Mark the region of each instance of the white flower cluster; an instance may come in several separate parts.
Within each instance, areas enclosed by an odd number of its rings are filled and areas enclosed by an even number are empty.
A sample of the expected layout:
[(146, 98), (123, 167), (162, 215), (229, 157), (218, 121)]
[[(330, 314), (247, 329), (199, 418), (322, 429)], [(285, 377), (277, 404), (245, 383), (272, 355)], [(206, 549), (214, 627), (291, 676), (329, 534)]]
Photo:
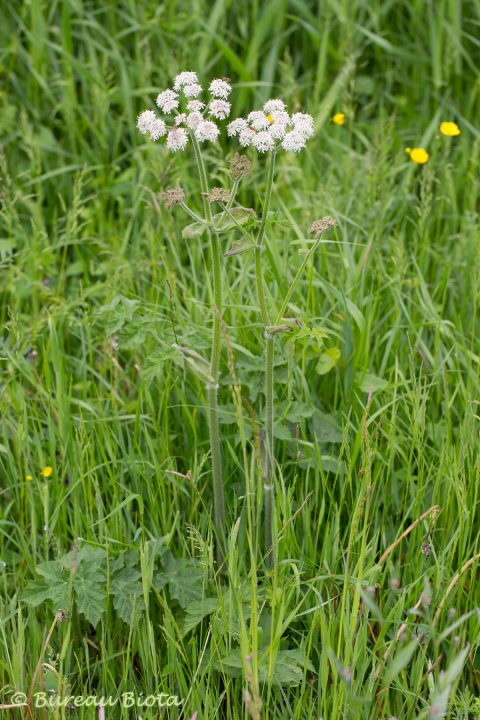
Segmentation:
[(230, 83), (225, 79), (214, 79), (210, 84), (209, 89), (210, 99), (206, 105), (200, 98), (203, 89), (195, 72), (185, 71), (176, 76), (172, 89), (167, 89), (159, 93), (156, 99), (156, 103), (163, 116), (174, 114), (170, 124), (158, 117), (154, 111), (146, 110), (139, 115), (137, 121), (137, 127), (142, 134), (148, 135), (155, 141), (166, 135), (166, 144), (168, 149), (172, 151), (183, 150), (187, 145), (189, 138), (188, 131), (194, 133), (198, 142), (215, 141), (219, 138), (220, 129), (214, 120), (224, 120), (230, 115), (231, 105), (228, 99), (231, 89)]
[(245, 147), (252, 146), (258, 151), (264, 153), (281, 147), (285, 150), (297, 152), (304, 148), (308, 139), (314, 135), (314, 125), (312, 116), (302, 113), (296, 113), (290, 116), (283, 101), (275, 98), (266, 102), (261, 111), (253, 111), (245, 118), (237, 118), (228, 125), (227, 132), (230, 137), (237, 137), (241, 146)]

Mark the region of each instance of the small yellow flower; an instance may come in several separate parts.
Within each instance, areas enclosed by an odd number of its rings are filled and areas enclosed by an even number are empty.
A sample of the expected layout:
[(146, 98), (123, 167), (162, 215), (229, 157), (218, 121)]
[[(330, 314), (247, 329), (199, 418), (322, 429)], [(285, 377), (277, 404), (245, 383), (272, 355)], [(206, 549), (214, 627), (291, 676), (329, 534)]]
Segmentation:
[(271, 115), (270, 113), (266, 115), (266, 117), (269, 123), (272, 124), (273, 124), (273, 118), (272, 113)]
[(25, 479), (26, 481), (30, 481), (32, 480), (32, 476), (30, 475), (26, 475)]
[(44, 478), (47, 478), (51, 476), (53, 472), (53, 471), (52, 467), (48, 466), (44, 467), (41, 473)]
[(343, 113), (336, 113), (332, 118), (333, 123), (337, 125), (341, 126), (345, 124), (345, 114)]
[(428, 161), (429, 157), (429, 153), (422, 148), (406, 148), (406, 151), (409, 155), (411, 160), (417, 164), (424, 164)]
[(440, 128), (440, 132), (444, 135), (449, 137), (458, 136), (461, 132), (460, 128), (456, 123), (447, 121), (441, 123)]

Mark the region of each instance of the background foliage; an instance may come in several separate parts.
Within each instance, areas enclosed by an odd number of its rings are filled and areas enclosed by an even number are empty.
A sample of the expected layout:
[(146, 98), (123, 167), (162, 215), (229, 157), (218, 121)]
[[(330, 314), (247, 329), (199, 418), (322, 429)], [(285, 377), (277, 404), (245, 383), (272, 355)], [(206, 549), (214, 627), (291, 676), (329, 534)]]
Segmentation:
[[(480, 664), (478, 648), (479, 343), (479, 36), (480, 4), (453, 0), (204, 2), (1, 1), (1, 226), (0, 249), (2, 337), (0, 509), (0, 687), (27, 691), (32, 681), (80, 694), (169, 692), (183, 698), (185, 717), (259, 717), (254, 699), (261, 693), (264, 718), (477, 717)], [(203, 387), (173, 359), (167, 345), (175, 338), (198, 351), (208, 346), (211, 317), (206, 239), (181, 240), (182, 218), (159, 208), (158, 191), (179, 181), (194, 205), (200, 202), (191, 154), (169, 156), (159, 145), (145, 144), (135, 129), (135, 116), (183, 69), (195, 69), (203, 79), (227, 75), (234, 81), (234, 113), (243, 113), (276, 95), (315, 116), (318, 134), (302, 155), (280, 157), (274, 200), (277, 222), (269, 231), (270, 301), (278, 307), (306, 244), (305, 230), (317, 216), (334, 215), (340, 228), (321, 248), (293, 299), (290, 314), (328, 335), (322, 348), (311, 340), (278, 345), (277, 404), (279, 568), (265, 580), (256, 541), (261, 529), (256, 479), (258, 429), (261, 422), (261, 322), (256, 309), (252, 258), (247, 254), (225, 259), (228, 296), (224, 331), (233, 355), (223, 355), (223, 442), (231, 528), (228, 587), (213, 582), (211, 507)], [(261, 156), (240, 195), (242, 204), (259, 209), (265, 174)], [(223, 149), (212, 148), (207, 161), (215, 184), (228, 185)], [(429, 164), (416, 168), (404, 153), (405, 146), (428, 148)], [(463, 132), (456, 140), (438, 136), (440, 120), (456, 120)], [(69, 617), (56, 626), (43, 656), (45, 635), (59, 606)], [(381, 556), (412, 523), (416, 525), (381, 563)], [(347, 114), (345, 127), (333, 126), (329, 117), (338, 110)], [(249, 477), (253, 515), (246, 515), (245, 475)], [(50, 478), (40, 476), (45, 465), (54, 468)], [(231, 389), (236, 377), (243, 402)], [(41, 658), (50, 664), (35, 676)], [(77, 717), (94, 717), (86, 708)]]

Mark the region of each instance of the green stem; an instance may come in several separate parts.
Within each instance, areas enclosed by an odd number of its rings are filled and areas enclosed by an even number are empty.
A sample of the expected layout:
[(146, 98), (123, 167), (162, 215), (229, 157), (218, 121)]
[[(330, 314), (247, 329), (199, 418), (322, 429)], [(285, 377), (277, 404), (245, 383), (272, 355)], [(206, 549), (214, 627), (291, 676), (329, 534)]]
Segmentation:
[(262, 477), (264, 486), (265, 528), (264, 546), (266, 561), (269, 566), (274, 565), (273, 532), (274, 502), (274, 473), (275, 469), (274, 440), (274, 408), (273, 399), (274, 377), (274, 338), (268, 332), (270, 322), (261, 263), (261, 255), (273, 188), (273, 184), (275, 164), (275, 153), (271, 152), (269, 161), (266, 192), (261, 224), (257, 239), (255, 251), (255, 261), (257, 292), (266, 340), (265, 369), (265, 426), (264, 453)]
[(269, 567), (274, 566), (273, 529), (272, 525), (274, 513), (274, 409), (273, 397), (274, 377), (274, 337), (266, 335), (265, 385), (265, 453), (263, 469), (263, 475), (265, 506), (264, 538), (266, 562)]
[(275, 325), (280, 325), (284, 316), (290, 300), (307, 264), (309, 259), (315, 252), (321, 240), (320, 236), (305, 256), (289, 288), (277, 317)]
[(221, 254), (218, 234), (211, 231), (212, 221), (212, 213), (207, 197), (208, 191), (208, 182), (201, 152), (195, 135), (191, 132), (191, 138), (198, 167), (204, 207), (205, 219), (209, 226), (207, 231), (210, 243), (213, 281), (213, 301), (214, 305), (213, 332), (210, 366), (210, 375), (214, 382), (208, 384), (206, 390), (211, 458), (214, 499), (214, 515), (217, 534), (217, 561), (219, 569), (223, 570), (225, 562), (225, 550), (226, 522), (219, 424), (218, 399), (218, 385), (221, 347), (222, 284), (221, 265)]

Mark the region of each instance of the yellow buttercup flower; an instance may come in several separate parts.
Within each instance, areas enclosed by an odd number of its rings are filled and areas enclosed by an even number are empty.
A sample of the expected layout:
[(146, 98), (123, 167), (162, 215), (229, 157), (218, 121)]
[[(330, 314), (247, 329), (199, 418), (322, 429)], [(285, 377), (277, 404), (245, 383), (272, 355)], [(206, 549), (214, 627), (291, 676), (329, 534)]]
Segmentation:
[(336, 113), (332, 118), (333, 123), (340, 126), (345, 124), (345, 114), (343, 113)]
[(44, 478), (47, 478), (51, 476), (53, 472), (53, 471), (52, 467), (48, 466), (44, 467), (41, 473)]
[(30, 481), (32, 480), (32, 476), (30, 475), (26, 475), (25, 479), (26, 481)]
[(440, 128), (440, 132), (444, 135), (449, 137), (458, 136), (461, 132), (460, 128), (455, 122), (446, 121), (441, 123)]
[(417, 164), (424, 164), (429, 160), (429, 155), (427, 151), (422, 148), (406, 148), (406, 151), (409, 155), (411, 160)]

